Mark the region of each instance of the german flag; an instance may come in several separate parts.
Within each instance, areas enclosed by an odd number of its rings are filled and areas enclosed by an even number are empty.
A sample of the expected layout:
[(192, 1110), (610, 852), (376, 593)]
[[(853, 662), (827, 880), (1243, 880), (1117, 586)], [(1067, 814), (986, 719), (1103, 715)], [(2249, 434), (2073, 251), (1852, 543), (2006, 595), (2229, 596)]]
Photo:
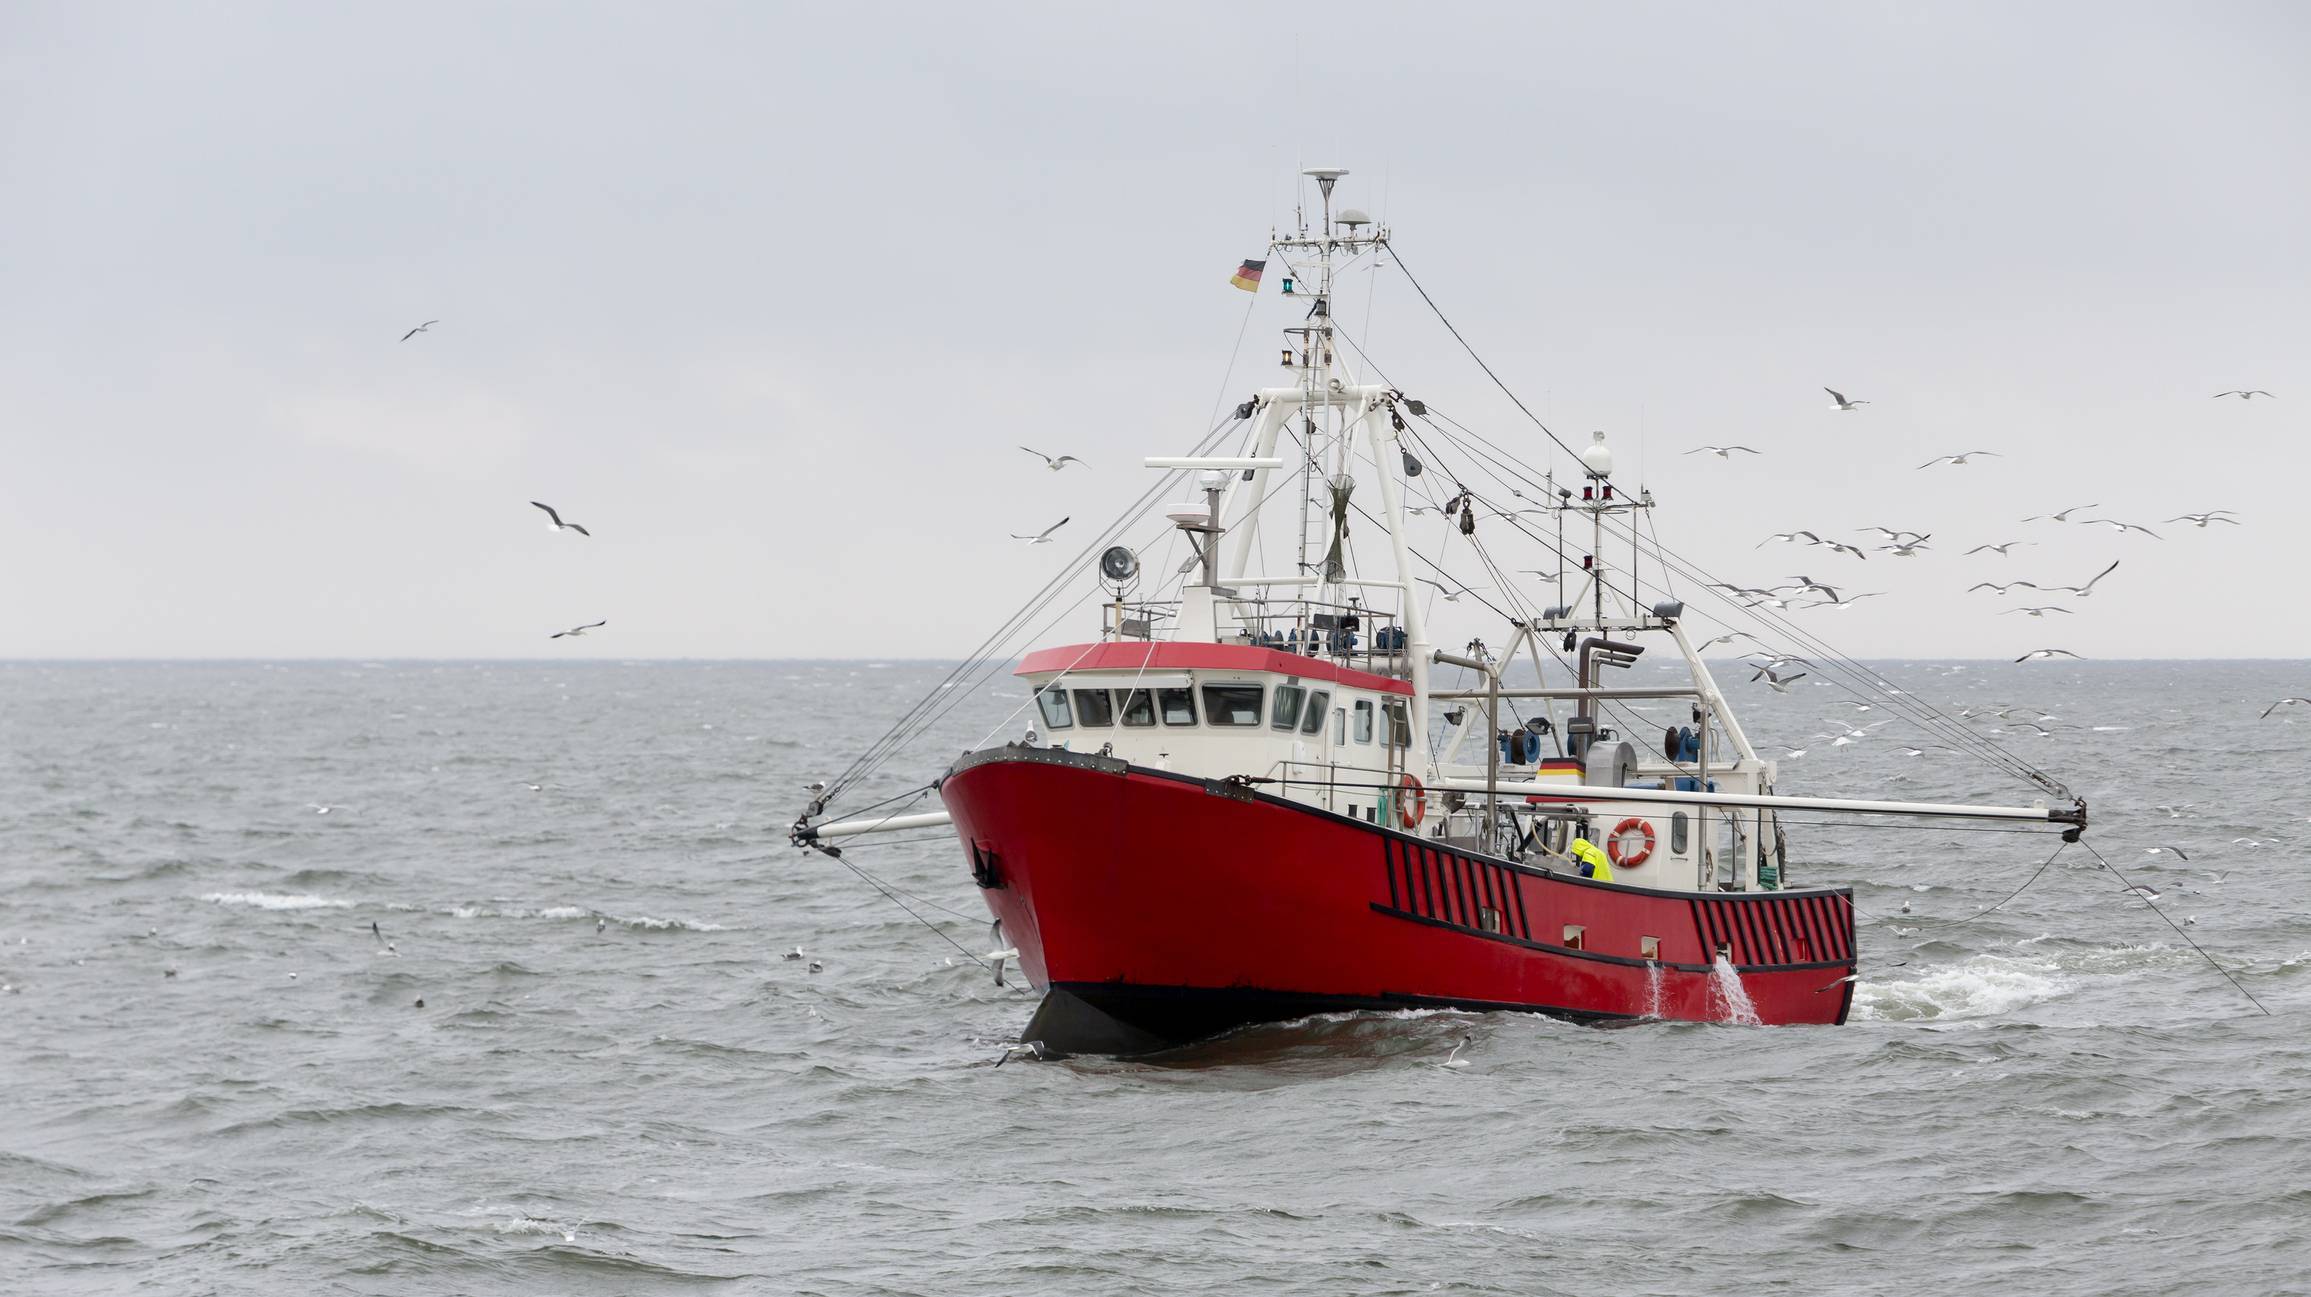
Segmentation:
[(1230, 281), (1233, 286), (1248, 292), (1257, 292), (1265, 264), (1264, 260), (1245, 259)]

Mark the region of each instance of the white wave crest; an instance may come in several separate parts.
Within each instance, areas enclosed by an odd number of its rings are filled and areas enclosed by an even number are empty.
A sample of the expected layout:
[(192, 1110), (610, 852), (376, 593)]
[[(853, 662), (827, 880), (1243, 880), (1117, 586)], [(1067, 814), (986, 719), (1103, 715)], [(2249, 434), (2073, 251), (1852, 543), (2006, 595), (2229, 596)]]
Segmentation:
[(280, 894), (260, 892), (230, 892), (204, 895), (201, 899), (215, 904), (251, 907), (279, 911), (287, 911), (332, 908), (352, 908), (354, 902), (301, 894)]
[(1867, 981), (1856, 983), (1852, 1017), (1863, 1020), (1969, 1019), (2004, 1015), (2059, 996), (2071, 987), (2053, 962), (1996, 955), (1980, 955), (1952, 967), (1927, 971), (1915, 977), (1892, 981)]

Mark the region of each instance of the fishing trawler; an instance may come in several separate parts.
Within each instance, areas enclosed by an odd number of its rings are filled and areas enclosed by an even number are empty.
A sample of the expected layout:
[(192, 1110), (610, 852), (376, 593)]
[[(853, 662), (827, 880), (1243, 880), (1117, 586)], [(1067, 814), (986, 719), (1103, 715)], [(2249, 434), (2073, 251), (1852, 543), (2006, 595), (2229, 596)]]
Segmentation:
[[(1779, 821), (1787, 811), (2030, 822), (2081, 832), (2086, 806), (2035, 770), (2029, 805), (1946, 805), (1786, 795), (1689, 636), (1687, 612), (1646, 567), (1694, 573), (1639, 526), (1654, 497), (1624, 488), (1603, 432), (1559, 465), (1537, 470), (1389, 383), (1335, 323), (1336, 286), (1345, 267), (1392, 254), (1388, 228), (1332, 202), (1342, 169), (1316, 168), (1322, 211), (1272, 235), (1266, 261), (1247, 261), (1235, 282), (1256, 288), (1271, 265), (1291, 312), (1275, 385), (1260, 388), (1186, 454), (1145, 460), (1183, 501), (1132, 513), (1100, 535), (1075, 567), (1088, 635), (1014, 656), (995, 641), (840, 777), (816, 791), (791, 839), (826, 852), (871, 835), (947, 826), (993, 921), (997, 978), (1011, 959), (1044, 997), (1021, 1036), (1050, 1050), (1123, 1054), (1156, 1050), (1240, 1026), (1325, 1012), (1430, 1007), (1533, 1011), (1592, 1021), (1659, 1019), (1834, 1025), (1848, 1016), (1858, 959), (1851, 889), (1807, 880)], [(920, 796), (941, 805), (829, 818), (832, 806), (981, 668), (1010, 665), (1034, 692), (1014, 732), (955, 759)], [(1957, 726), (1856, 663), (1823, 672), (1897, 716)], [(1482, 603), (1495, 629), (1446, 649), (1431, 641), (1438, 601), (1457, 613)], [(1179, 566), (1113, 541), (1157, 512)], [(1635, 664), (1673, 662), (1636, 684)]]

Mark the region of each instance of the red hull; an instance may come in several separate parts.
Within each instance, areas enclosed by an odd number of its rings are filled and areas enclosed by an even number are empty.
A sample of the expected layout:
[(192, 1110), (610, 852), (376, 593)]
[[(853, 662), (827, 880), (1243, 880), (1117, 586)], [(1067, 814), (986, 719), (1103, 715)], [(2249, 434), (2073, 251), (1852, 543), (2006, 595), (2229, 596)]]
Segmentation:
[[(1079, 754), (1011, 747), (966, 756), (943, 781), (942, 792), (987, 900), (1031, 981), (1053, 993), (1028, 1034), (1054, 1048), (1102, 1052), (1161, 1047), (1238, 1025), (1331, 1010), (1423, 1006), (1529, 1010), (1587, 1019), (1729, 1020), (1739, 1016), (1712, 965), (1723, 954), (1762, 1024), (1842, 1023), (1850, 1003), (1855, 951), (1851, 901), (1842, 889), (1707, 895), (1605, 885), (1484, 856), (1227, 784)], [(1568, 946), (1568, 927), (1580, 927), (1580, 949)], [(1658, 958), (1640, 956), (1649, 937)]]

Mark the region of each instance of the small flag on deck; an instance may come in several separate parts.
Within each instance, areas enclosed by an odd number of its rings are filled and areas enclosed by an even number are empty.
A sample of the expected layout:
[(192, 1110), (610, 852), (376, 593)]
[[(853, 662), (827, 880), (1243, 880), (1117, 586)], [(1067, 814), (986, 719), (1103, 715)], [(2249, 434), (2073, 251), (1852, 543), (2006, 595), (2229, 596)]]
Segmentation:
[(1266, 261), (1247, 259), (1242, 262), (1238, 271), (1232, 276), (1230, 281), (1233, 286), (1248, 292), (1257, 292)]

